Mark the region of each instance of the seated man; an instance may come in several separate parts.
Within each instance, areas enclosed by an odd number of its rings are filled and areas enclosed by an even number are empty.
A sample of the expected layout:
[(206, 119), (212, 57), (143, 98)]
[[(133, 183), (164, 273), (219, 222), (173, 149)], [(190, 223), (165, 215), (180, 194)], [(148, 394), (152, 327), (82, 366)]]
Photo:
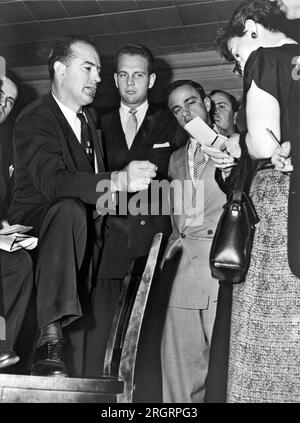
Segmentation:
[[(10, 253), (0, 249), (0, 369), (17, 363), (19, 359), (13, 349), (17, 337), (25, 314), (32, 290), (33, 281), (32, 262), (28, 253), (24, 250), (20, 250)], [(5, 122), (13, 107), (18, 93), (16, 85), (7, 76), (0, 80), (0, 125)], [(0, 229), (4, 226), (9, 224), (6, 221), (6, 199), (7, 189), (5, 181), (5, 174), (9, 175), (9, 169), (3, 166), (6, 161), (2, 160), (2, 149), (4, 140), (0, 139)]]
[[(31, 374), (43, 376), (68, 376), (69, 372), (63, 359), (64, 335), (62, 329), (81, 317), (89, 296), (92, 278), (97, 262), (101, 249), (101, 235), (102, 213), (108, 212), (113, 202), (113, 194), (117, 191), (136, 191), (147, 188), (151, 180), (156, 174), (154, 165), (145, 161), (132, 161), (123, 169), (117, 172), (105, 172), (102, 145), (97, 132), (94, 117), (94, 110), (87, 107), (93, 100), (100, 80), (100, 58), (94, 45), (88, 37), (74, 36), (58, 41), (50, 53), (48, 64), (51, 83), (51, 92), (26, 107), (19, 117), (14, 128), (15, 182), (9, 214), (12, 223), (20, 222), (33, 226), (33, 234), (39, 238), (36, 257), (37, 318), (39, 330), (31, 370)], [(98, 207), (103, 198), (107, 199), (107, 206)], [(79, 376), (82, 369), (77, 367), (76, 371)]]

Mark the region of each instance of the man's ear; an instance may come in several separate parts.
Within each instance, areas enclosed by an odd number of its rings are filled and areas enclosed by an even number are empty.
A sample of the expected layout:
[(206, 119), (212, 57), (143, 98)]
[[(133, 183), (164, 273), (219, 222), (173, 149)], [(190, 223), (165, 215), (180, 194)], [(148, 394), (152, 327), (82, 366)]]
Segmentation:
[(252, 39), (257, 37), (258, 30), (257, 25), (252, 19), (247, 19), (245, 22), (244, 26), (246, 34), (247, 37), (251, 39), (252, 37)]
[(207, 111), (208, 112), (210, 112), (212, 104), (210, 99), (209, 97), (205, 97), (203, 101), (204, 104)]
[(115, 71), (114, 75), (114, 79), (116, 88), (119, 88), (118, 83), (117, 77), (117, 73)]
[(54, 64), (54, 70), (57, 77), (62, 80), (64, 78), (65, 74), (65, 70), (66, 66), (62, 62), (58, 61), (57, 60)]
[(155, 73), (151, 73), (149, 77), (149, 81), (148, 88), (150, 89), (152, 88), (154, 84), (156, 79), (156, 75)]

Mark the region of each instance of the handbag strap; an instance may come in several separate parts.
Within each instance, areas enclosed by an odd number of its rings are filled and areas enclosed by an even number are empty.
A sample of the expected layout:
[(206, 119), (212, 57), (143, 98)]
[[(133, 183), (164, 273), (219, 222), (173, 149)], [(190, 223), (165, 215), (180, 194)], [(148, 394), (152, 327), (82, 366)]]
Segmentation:
[(249, 156), (247, 151), (243, 151), (242, 154), (238, 164), (238, 171), (236, 177), (235, 183), (234, 184), (233, 191), (242, 191), (240, 192), (246, 191), (246, 186), (249, 181), (250, 174), (249, 170), (249, 160), (251, 160)]
[(235, 176), (235, 180), (233, 186), (231, 197), (235, 202), (241, 204), (243, 198), (243, 194), (248, 192), (250, 187), (250, 183), (253, 176), (252, 171), (252, 167), (251, 165), (253, 162), (248, 153), (248, 152), (245, 140), (247, 132), (245, 131), (240, 134), (240, 144), (242, 152), (237, 166), (238, 168)]

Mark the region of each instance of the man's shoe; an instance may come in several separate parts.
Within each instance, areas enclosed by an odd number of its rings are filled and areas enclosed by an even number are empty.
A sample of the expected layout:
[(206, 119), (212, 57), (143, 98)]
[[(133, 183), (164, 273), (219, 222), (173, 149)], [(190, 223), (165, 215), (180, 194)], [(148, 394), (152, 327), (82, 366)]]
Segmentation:
[(12, 350), (3, 350), (5, 351), (0, 351), (0, 369), (6, 367), (10, 366), (17, 363), (20, 359), (20, 357), (16, 355), (16, 353)]
[(56, 339), (48, 342), (37, 348), (34, 353), (33, 360), (31, 368), (31, 375), (41, 376), (56, 377), (68, 377), (68, 371), (64, 362), (62, 358), (63, 354), (63, 347), (66, 341), (62, 340)]

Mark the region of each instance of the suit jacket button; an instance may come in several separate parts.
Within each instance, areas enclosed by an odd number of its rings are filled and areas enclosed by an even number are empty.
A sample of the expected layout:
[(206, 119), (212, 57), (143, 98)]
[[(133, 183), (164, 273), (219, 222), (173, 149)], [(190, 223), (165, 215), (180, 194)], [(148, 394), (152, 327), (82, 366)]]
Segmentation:
[(146, 221), (145, 223), (145, 220), (141, 220), (140, 224), (143, 225), (145, 225)]
[(211, 229), (210, 229), (206, 232), (210, 235), (214, 234), (213, 233), (213, 230)]
[(185, 238), (186, 235), (184, 233), (180, 233), (180, 237), (183, 238)]

